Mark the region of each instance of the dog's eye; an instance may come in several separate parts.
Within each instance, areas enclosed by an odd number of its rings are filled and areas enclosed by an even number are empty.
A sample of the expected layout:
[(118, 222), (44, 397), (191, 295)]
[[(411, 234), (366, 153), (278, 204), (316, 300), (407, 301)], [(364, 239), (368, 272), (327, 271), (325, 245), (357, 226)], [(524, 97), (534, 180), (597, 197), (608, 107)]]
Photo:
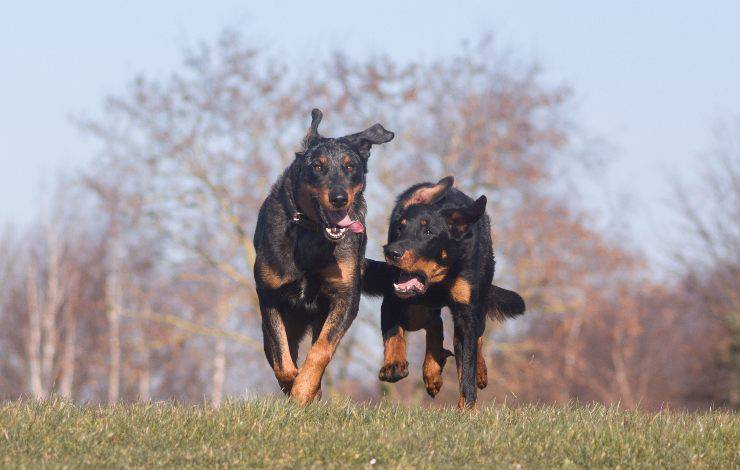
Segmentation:
[(315, 170), (318, 172), (322, 172), (324, 168), (324, 166), (319, 162), (315, 162), (312, 166), (314, 170)]
[(354, 166), (350, 165), (346, 165), (345, 168), (345, 169), (347, 172), (348, 173), (352, 173), (354, 170)]
[(425, 234), (423, 235), (432, 235), (432, 233), (430, 229), (429, 228), (425, 228), (423, 233)]

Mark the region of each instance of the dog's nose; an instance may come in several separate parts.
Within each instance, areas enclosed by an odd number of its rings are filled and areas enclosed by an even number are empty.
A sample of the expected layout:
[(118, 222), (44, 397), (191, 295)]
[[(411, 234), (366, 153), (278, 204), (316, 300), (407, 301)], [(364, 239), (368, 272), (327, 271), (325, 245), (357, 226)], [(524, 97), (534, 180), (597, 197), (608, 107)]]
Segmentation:
[(396, 261), (402, 257), (402, 253), (398, 250), (394, 248), (390, 248), (386, 246), (384, 250), (387, 258), (392, 261)]
[(348, 199), (348, 195), (346, 191), (342, 190), (336, 190), (329, 193), (329, 198), (331, 203), (334, 207), (339, 208), (344, 207), (347, 203)]

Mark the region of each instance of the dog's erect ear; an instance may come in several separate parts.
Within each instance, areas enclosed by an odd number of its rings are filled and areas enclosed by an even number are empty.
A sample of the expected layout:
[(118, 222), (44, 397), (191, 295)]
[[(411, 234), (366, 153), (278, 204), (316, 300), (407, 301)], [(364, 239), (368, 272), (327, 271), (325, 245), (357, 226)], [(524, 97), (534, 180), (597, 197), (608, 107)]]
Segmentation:
[(487, 198), (483, 195), (471, 204), (467, 206), (459, 208), (452, 208), (443, 210), (442, 214), (446, 219), (454, 238), (461, 238), (473, 224), (481, 218), (485, 212)]
[(402, 204), (403, 210), (414, 204), (432, 204), (443, 198), (454, 184), (454, 176), (447, 176), (438, 181), (434, 186), (423, 186), (414, 191)]
[(321, 121), (323, 116), (322, 112), (318, 109), (314, 108), (311, 113), (312, 120), (308, 131), (303, 140), (302, 145), (302, 149), (304, 152), (314, 145), (318, 140), (322, 138), (318, 131), (318, 127)]
[(394, 133), (386, 130), (382, 125), (378, 123), (363, 131), (358, 133), (345, 136), (339, 140), (342, 140), (355, 149), (362, 158), (366, 159), (369, 157), (371, 146), (388, 142), (394, 138)]

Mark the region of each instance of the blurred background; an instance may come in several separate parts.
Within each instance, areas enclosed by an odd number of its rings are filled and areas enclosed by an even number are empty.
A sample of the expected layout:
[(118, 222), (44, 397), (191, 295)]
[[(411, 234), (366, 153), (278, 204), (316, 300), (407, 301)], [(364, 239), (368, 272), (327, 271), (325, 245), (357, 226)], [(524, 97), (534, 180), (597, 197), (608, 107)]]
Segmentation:
[[(263, 353), (260, 323), (251, 270), (254, 254), (251, 239), (258, 208), (279, 172), (290, 163), (316, 106), (325, 112), (321, 134), (338, 137), (381, 121), (397, 138), (373, 151), (368, 178), (368, 257), (379, 259), (393, 197), (414, 182), (455, 174), (457, 186), (472, 195), (487, 194), (498, 263), (494, 283), (521, 292), (529, 307), (525, 316), (505, 324), (489, 323), (484, 344), (490, 382), (480, 399), (499, 403), (593, 401), (648, 409), (740, 406), (740, 64), (737, 2), (397, 2), (381, 1), (351, 6), (346, 2), (18, 2), (0, 7), (0, 56), (4, 62), (0, 102), (0, 398), (64, 396), (80, 402), (107, 403), (170, 399), (219, 405), (226, 399), (280, 393)], [(324, 396), (430, 405), (457, 403), (454, 361), (448, 361), (443, 390), (435, 401), (427, 398), (421, 379), (424, 334), (410, 333), (410, 377), (392, 386), (377, 381), (382, 351), (378, 301), (363, 301), (360, 313), (324, 377)], [(452, 350), (448, 321), (446, 346)]]

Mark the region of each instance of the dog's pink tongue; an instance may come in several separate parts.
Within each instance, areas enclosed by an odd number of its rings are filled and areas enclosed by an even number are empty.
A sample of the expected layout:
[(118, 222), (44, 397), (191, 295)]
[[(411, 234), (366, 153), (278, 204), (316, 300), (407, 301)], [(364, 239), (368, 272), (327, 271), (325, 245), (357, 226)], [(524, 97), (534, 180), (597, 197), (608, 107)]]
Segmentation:
[(416, 276), (404, 273), (400, 277), (397, 286), (406, 290), (410, 290), (408, 289), (415, 288), (420, 290), (423, 288), (423, 284)]
[(358, 220), (352, 220), (349, 215), (345, 210), (341, 212), (331, 213), (330, 216), (332, 223), (341, 228), (347, 228), (355, 233), (360, 233), (364, 232), (364, 225)]

